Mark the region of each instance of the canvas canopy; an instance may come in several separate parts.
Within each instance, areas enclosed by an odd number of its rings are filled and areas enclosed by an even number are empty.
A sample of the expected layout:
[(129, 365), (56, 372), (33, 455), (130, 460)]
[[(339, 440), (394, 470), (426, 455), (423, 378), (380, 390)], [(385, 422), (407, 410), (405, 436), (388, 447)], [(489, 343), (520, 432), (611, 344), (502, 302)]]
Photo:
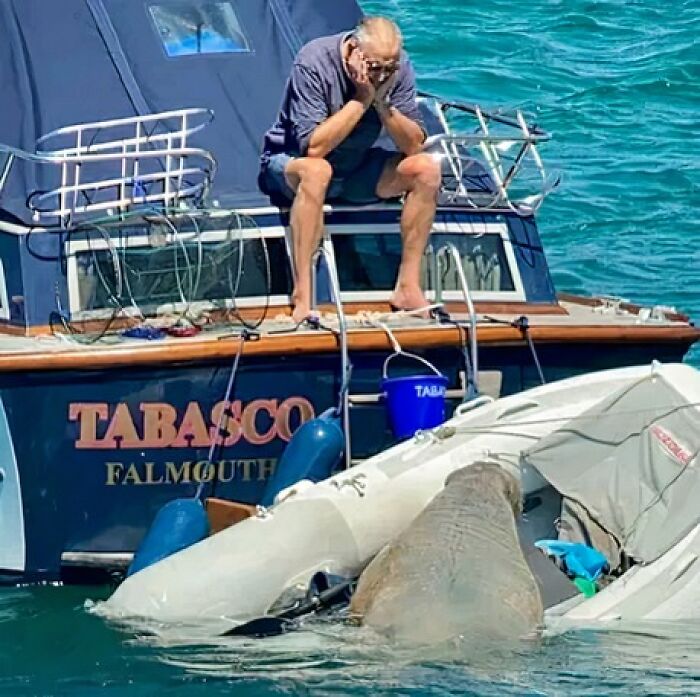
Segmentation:
[(674, 378), (673, 371), (651, 371), (649, 376), (624, 388), (590, 409), (573, 422), (549, 435), (523, 454), (524, 461), (533, 466), (564, 496), (581, 505), (595, 522), (616, 538), (626, 553), (639, 563), (651, 562), (667, 551), (700, 522), (700, 403), (687, 397), (687, 392)]
[[(354, 0), (136, 0), (0, 0), (0, 82), (3, 94), (3, 108), (0, 112), (0, 142), (33, 152), (38, 136), (68, 125), (161, 112), (188, 107), (212, 108), (215, 122), (195, 136), (192, 145), (210, 150), (219, 162), (212, 195), (222, 206), (243, 207), (270, 203), (257, 189), (258, 158), (263, 134), (275, 118), (294, 56), (301, 46), (313, 38), (354, 27), (362, 15)], [(14, 166), (0, 199), (0, 210), (26, 220), (29, 216), (25, 204), (28, 193), (47, 188), (46, 174), (32, 165)], [(5, 158), (0, 154), (0, 173)]]

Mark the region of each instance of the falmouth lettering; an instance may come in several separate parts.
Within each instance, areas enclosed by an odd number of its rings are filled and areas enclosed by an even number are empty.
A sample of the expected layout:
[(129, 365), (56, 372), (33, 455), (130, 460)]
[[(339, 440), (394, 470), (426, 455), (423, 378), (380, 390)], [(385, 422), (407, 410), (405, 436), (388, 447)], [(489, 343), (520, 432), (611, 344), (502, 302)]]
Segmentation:
[(261, 482), (266, 481), (274, 474), (277, 464), (277, 459), (269, 458), (259, 458), (255, 459), (224, 459), (212, 462), (207, 460), (174, 462), (170, 461), (161, 463), (147, 462), (105, 462), (105, 486), (134, 486), (184, 484), (207, 482), (214, 480), (222, 484), (233, 481), (247, 482), (256, 481)]
[[(288, 443), (297, 427), (314, 416), (314, 406), (304, 397), (294, 396), (281, 401), (277, 399), (257, 399), (245, 404), (239, 400), (230, 403), (222, 401), (217, 403), (210, 409), (204, 409), (199, 402), (191, 401), (181, 410), (169, 403), (149, 402), (140, 403), (137, 410), (123, 402), (112, 405), (100, 402), (81, 402), (69, 404), (68, 420), (77, 424), (75, 449), (117, 449), (206, 448), (214, 444), (226, 447), (234, 445), (240, 441), (253, 445), (264, 445), (278, 438)], [(222, 424), (221, 431), (216, 430), (220, 420)]]

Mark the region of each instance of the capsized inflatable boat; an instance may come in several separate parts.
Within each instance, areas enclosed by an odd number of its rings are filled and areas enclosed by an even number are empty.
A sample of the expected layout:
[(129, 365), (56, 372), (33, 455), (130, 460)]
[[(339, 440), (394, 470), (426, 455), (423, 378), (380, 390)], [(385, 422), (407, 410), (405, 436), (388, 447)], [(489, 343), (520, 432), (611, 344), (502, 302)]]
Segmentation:
[[(484, 397), (460, 406), (452, 419), (319, 484), (302, 482), (280, 493), (273, 506), (127, 578), (109, 600), (96, 606), (96, 612), (107, 617), (144, 617), (160, 622), (221, 622), (222, 628), (266, 614), (281, 596), (296, 587), (306, 587), (314, 572), (321, 571), (354, 578), (386, 543), (407, 527), (442, 487), (448, 473), (482, 459), (496, 461), (520, 476), (525, 500), (531, 502), (529, 537), (548, 536), (558, 518), (577, 521), (565, 527), (568, 539), (603, 541), (603, 552), (615, 557), (608, 585), (589, 599), (577, 593), (550, 609), (551, 616), (589, 621), (608, 618), (668, 618), (700, 616), (700, 584), (697, 561), (700, 550), (700, 476), (697, 468), (700, 445), (700, 373), (689, 366), (657, 364), (598, 372), (553, 383), (495, 401)], [(554, 500), (557, 505), (538, 508), (537, 502)]]

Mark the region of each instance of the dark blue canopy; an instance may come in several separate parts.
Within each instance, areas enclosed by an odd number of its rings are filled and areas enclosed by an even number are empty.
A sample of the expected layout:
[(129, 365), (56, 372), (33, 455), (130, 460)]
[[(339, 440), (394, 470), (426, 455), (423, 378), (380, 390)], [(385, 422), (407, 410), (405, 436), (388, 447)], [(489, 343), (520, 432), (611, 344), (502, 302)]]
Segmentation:
[[(193, 139), (193, 144), (211, 150), (220, 164), (212, 195), (224, 206), (250, 206), (268, 202), (257, 190), (258, 159), (262, 135), (274, 120), (294, 55), (304, 43), (315, 37), (353, 27), (362, 14), (355, 0), (65, 0), (0, 0), (0, 81), (3, 107), (0, 111), (0, 142), (33, 152), (38, 137), (62, 126), (190, 107), (207, 107), (215, 112), (214, 122)], [(26, 220), (28, 216), (25, 203), (28, 194), (47, 185), (34, 166), (14, 167), (0, 199), (0, 209)]]

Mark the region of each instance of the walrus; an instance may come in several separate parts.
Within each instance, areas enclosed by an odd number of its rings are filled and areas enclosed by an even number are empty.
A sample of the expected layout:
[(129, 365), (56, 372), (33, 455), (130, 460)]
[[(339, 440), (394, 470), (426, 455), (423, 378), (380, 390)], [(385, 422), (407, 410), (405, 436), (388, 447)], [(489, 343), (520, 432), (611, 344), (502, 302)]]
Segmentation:
[(434, 645), (453, 639), (499, 642), (533, 636), (543, 622), (543, 605), (538, 585), (525, 559), (519, 543), (515, 520), (522, 507), (520, 487), (516, 478), (496, 463), (479, 462), (449, 474), (443, 489), (399, 537), (383, 548), (362, 573), (350, 605), (350, 618), (400, 643), (418, 645)]

